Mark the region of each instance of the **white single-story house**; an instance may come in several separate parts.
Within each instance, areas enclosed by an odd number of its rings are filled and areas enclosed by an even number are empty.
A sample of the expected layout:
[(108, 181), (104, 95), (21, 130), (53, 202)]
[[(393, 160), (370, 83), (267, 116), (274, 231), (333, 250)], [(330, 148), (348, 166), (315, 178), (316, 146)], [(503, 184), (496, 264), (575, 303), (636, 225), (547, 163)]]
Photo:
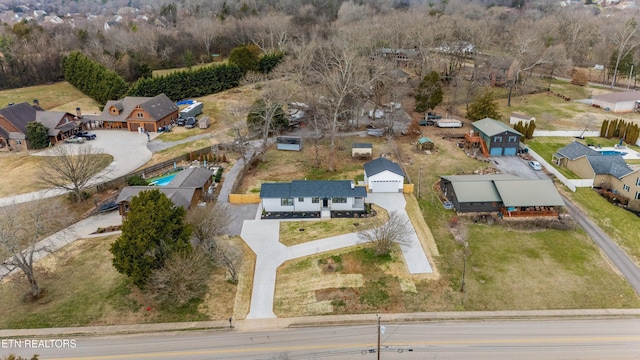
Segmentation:
[(593, 106), (597, 107), (616, 113), (621, 113), (632, 112), (640, 107), (640, 91), (631, 91), (627, 92), (612, 92), (593, 96)]
[(372, 143), (353, 143), (352, 146), (352, 157), (369, 157), (369, 159), (372, 155)]
[(267, 212), (320, 212), (324, 210), (337, 211), (365, 211), (366, 188), (361, 186), (355, 186), (352, 180), (295, 180), (291, 182), (267, 183), (262, 183), (260, 194), (263, 209)]
[(364, 164), (364, 180), (370, 192), (402, 192), (404, 184), (404, 172), (397, 163), (381, 157), (380, 158), (370, 161)]
[(513, 113), (510, 115), (510, 119), (509, 121), (510, 125), (515, 125), (521, 122), (525, 125), (526, 125), (530, 122), (535, 122), (535, 117), (530, 116), (519, 113)]

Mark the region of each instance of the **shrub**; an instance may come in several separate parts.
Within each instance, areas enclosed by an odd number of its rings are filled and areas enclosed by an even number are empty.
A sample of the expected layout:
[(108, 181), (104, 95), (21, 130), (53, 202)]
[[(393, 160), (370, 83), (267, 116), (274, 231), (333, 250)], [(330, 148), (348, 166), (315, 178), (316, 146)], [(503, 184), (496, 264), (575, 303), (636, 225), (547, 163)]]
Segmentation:
[(127, 179), (127, 184), (130, 186), (146, 186), (148, 185), (148, 181), (143, 178), (139, 175), (135, 175), (128, 178)]

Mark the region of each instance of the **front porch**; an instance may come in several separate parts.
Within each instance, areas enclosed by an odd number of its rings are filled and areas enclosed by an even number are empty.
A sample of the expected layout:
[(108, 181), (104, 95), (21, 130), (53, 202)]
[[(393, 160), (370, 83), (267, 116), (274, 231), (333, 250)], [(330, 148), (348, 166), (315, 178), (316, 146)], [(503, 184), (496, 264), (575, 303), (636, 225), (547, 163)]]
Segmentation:
[(551, 207), (539, 207), (513, 208), (504, 208), (504, 207), (499, 210), (499, 215), (504, 218), (534, 217), (558, 217), (559, 213), (557, 210)]

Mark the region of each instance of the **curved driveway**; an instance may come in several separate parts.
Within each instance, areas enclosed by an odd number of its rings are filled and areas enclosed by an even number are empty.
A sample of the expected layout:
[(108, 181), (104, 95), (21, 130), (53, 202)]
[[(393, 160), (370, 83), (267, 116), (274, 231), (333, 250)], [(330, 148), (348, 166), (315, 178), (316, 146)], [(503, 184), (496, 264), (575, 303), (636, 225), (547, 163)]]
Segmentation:
[[(280, 220), (260, 220), (261, 209), (259, 208), (255, 220), (244, 220), (241, 236), (248, 245), (256, 254), (256, 260), (250, 311), (246, 319), (276, 318), (273, 308), (277, 268), (286, 261), (306, 256), (356, 245), (362, 243), (356, 233), (345, 234), (288, 247), (279, 242), (279, 230)], [(433, 271), (430, 264), (415, 232), (411, 226), (410, 230), (409, 243), (401, 247), (406, 266), (411, 274), (432, 273)], [(373, 193), (367, 195), (367, 202), (372, 202), (390, 211), (396, 211), (409, 222), (409, 219), (405, 209), (406, 201), (403, 194), (397, 193)]]
[[(93, 180), (92, 185), (96, 185), (127, 174), (137, 169), (145, 164), (150, 160), (152, 155), (151, 151), (147, 149), (147, 137), (143, 134), (121, 130), (96, 130), (92, 132), (97, 135), (95, 140), (85, 142), (96, 149), (104, 152), (113, 156), (113, 162)], [(0, 199), (0, 207), (42, 199), (57, 196), (65, 193), (65, 191), (60, 189), (48, 189), (39, 191), (17, 195)], [(48, 149), (34, 154), (34, 156), (51, 156), (52, 149)], [(72, 148), (76, 148), (84, 145), (72, 144), (59, 144), (58, 146), (64, 146)], [(158, 135), (155, 133), (151, 133), (152, 138)]]

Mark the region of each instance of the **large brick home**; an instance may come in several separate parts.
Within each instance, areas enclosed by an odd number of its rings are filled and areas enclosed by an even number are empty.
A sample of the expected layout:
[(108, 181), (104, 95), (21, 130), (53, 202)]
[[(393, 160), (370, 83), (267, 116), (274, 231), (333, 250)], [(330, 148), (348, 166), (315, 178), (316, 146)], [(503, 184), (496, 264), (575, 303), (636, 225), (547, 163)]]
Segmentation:
[(126, 97), (120, 100), (111, 100), (107, 102), (101, 114), (91, 119), (94, 121), (101, 122), (104, 129), (126, 129), (130, 131), (137, 131), (141, 128), (149, 132), (157, 132), (159, 127), (167, 126), (178, 118), (179, 112), (179, 107), (164, 94), (161, 94), (154, 97)]

